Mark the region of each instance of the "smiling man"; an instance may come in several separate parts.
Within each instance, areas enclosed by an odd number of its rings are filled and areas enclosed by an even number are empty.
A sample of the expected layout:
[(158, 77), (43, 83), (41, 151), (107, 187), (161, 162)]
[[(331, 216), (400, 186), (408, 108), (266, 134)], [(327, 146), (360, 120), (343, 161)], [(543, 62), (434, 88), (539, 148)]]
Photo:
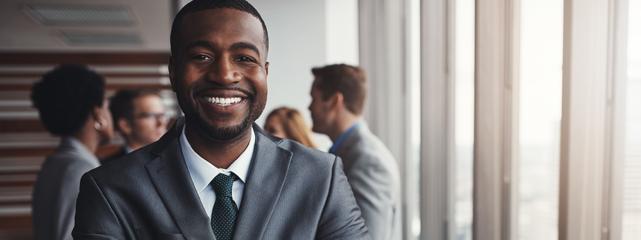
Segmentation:
[(341, 160), (333, 155), (307, 148), (293, 141), (272, 139), (253, 122), (261, 115), (266, 102), (268, 69), (267, 54), (269, 42), (266, 27), (260, 15), (248, 2), (240, 0), (195, 0), (186, 5), (177, 15), (172, 26), (170, 72), (171, 83), (186, 116), (157, 142), (86, 174), (82, 179), (77, 207), (76, 224), (73, 233), (74, 239), (248, 239), (369, 239), (361, 214), (343, 171)]

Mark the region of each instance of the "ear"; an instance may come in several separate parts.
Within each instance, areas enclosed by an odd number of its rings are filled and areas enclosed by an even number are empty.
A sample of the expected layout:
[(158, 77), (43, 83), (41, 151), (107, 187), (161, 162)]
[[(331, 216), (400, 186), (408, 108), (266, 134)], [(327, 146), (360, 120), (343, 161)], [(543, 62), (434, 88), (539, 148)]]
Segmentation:
[(92, 113), (91, 115), (95, 122), (101, 125), (103, 125), (107, 124), (106, 117), (104, 113), (103, 112), (103, 108), (99, 106), (97, 106), (93, 108)]
[(269, 73), (269, 62), (266, 62), (265, 65), (265, 73), (267, 77)]
[(133, 129), (129, 122), (129, 121), (124, 118), (119, 118), (118, 123), (117, 121), (118, 127), (118, 128), (122, 133), (124, 136), (128, 136), (131, 135)]
[(344, 105), (344, 97), (342, 93), (338, 92), (331, 96), (330, 99), (330, 106), (333, 108), (342, 108)]

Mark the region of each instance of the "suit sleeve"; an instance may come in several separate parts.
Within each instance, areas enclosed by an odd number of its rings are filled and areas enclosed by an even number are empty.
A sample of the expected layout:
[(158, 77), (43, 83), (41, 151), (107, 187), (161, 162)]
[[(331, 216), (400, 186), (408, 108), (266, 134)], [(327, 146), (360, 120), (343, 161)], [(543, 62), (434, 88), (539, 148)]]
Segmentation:
[(60, 235), (55, 237), (58, 239), (71, 239), (71, 232), (74, 225), (74, 220), (78, 193), (78, 189), (82, 175), (96, 167), (88, 163), (81, 161), (76, 161), (66, 169), (65, 177), (61, 186), (61, 194), (59, 195), (62, 199), (60, 201), (60, 218), (57, 226)]
[(373, 239), (390, 239), (392, 233), (394, 209), (391, 182), (388, 180), (391, 178), (388, 170), (384, 169), (382, 165), (376, 163), (382, 162), (375, 159), (377, 156), (366, 154), (359, 157), (364, 158), (357, 160), (357, 165), (353, 166), (347, 173), (347, 177), (351, 186), (357, 202), (369, 231)]
[(342, 162), (337, 156), (332, 167), (331, 182), (328, 196), (319, 225), (319, 229), (317, 233), (316, 239), (371, 239), (369, 235), (360, 211), (342, 168)]
[(80, 189), (76, 206), (75, 226), (72, 233), (73, 238), (77, 240), (82, 239), (123, 239), (127, 238), (123, 235), (122, 228), (113, 210), (96, 181), (89, 172), (82, 177), (80, 184)]

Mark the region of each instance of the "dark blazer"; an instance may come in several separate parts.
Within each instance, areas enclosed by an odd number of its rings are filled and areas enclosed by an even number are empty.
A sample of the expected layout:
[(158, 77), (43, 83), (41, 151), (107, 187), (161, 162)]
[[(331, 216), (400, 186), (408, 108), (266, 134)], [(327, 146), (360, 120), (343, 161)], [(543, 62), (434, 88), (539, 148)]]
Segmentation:
[[(361, 214), (343, 171), (340, 159), (333, 155), (310, 149), (292, 141), (271, 139), (258, 126), (254, 125), (256, 143), (253, 157), (245, 185), (234, 234), (235, 240), (274, 239), (369, 239)], [(180, 150), (178, 140), (181, 127), (175, 127), (159, 141), (83, 175), (77, 207), (76, 224), (72, 234), (76, 239), (215, 239), (210, 224), (191, 180)]]

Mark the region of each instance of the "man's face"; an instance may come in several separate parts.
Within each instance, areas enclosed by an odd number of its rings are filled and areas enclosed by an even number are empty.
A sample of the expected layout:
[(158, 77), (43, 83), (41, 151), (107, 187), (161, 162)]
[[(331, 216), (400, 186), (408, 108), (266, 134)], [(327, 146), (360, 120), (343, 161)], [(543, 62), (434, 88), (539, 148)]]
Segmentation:
[(103, 100), (103, 104), (100, 108), (99, 110), (99, 114), (101, 119), (101, 126), (99, 132), (98, 130), (100, 137), (100, 143), (98, 144), (103, 145), (108, 144), (110, 140), (114, 137), (114, 128), (111, 113), (109, 110), (109, 101), (110, 100), (107, 99)]
[(268, 66), (266, 59), (267, 53), (262, 26), (259, 20), (250, 14), (238, 10), (222, 8), (199, 11), (185, 16), (179, 33), (177, 50), (172, 57), (170, 67), (172, 86), (177, 95), (179, 103), (186, 116), (188, 126), (195, 127), (198, 132), (204, 133), (207, 138), (214, 140), (229, 140), (237, 137), (250, 127), (263, 111), (266, 102)]
[(313, 124), (312, 129), (314, 132), (326, 134), (331, 127), (331, 116), (332, 116), (330, 100), (323, 100), (321, 91), (314, 84), (310, 93), (312, 100), (308, 108), (310, 111)]
[(130, 131), (127, 135), (128, 141), (136, 145), (144, 146), (156, 141), (167, 131), (167, 119), (165, 113), (165, 108), (159, 96), (155, 95), (146, 95), (133, 100), (133, 118), (129, 121), (130, 125)]

